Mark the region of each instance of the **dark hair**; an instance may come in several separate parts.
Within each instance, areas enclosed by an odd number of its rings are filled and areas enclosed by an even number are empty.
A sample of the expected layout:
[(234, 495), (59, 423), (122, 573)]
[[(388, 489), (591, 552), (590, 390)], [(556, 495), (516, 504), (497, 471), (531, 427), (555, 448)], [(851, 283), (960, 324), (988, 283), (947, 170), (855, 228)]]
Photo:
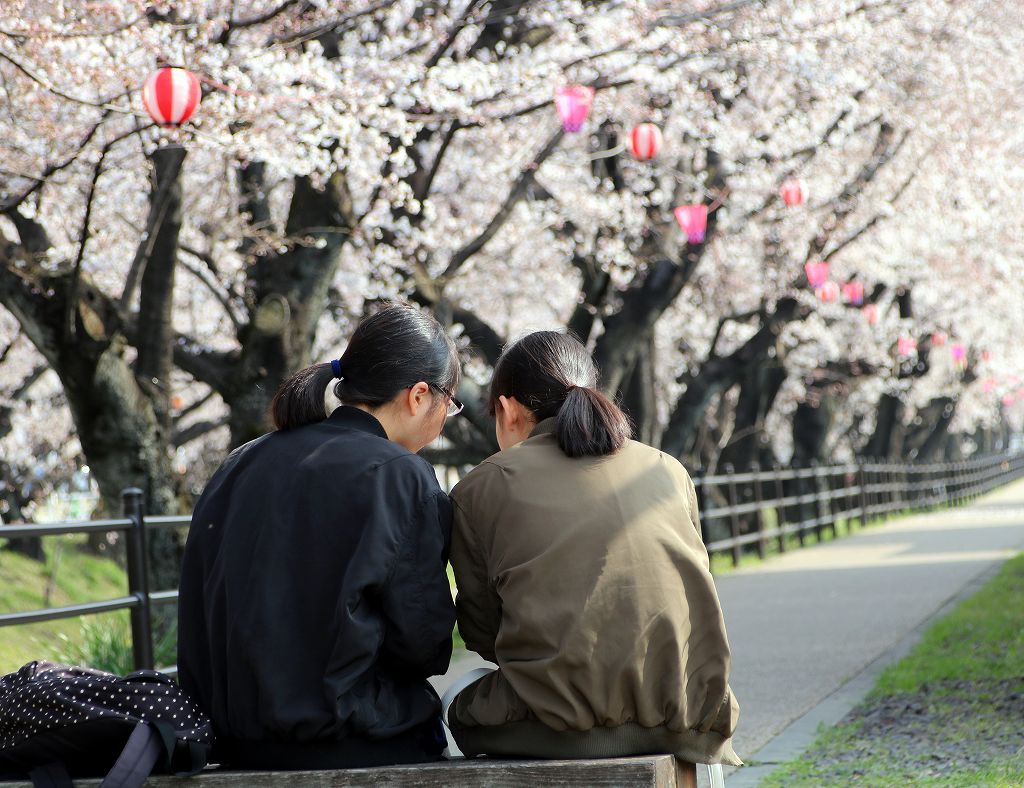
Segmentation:
[[(375, 407), (389, 402), (396, 394), (420, 381), (448, 394), (454, 394), (459, 382), (460, 364), (454, 343), (434, 317), (406, 303), (389, 302), (359, 322), (340, 360), (341, 379), (336, 380), (333, 390), (338, 399), (345, 404), (359, 404)], [(303, 368), (283, 382), (270, 405), (275, 429), (287, 430), (326, 419), (325, 393), (328, 385), (336, 375), (329, 361)]]
[(597, 368), (584, 345), (573, 336), (551, 331), (542, 331), (527, 335), (504, 350), (495, 367), (490, 389), (488, 407), (493, 416), (498, 396), (513, 397), (530, 411), (538, 421), (557, 416), (555, 435), (558, 443), (565, 454), (571, 457), (608, 455), (620, 449), (630, 437), (632, 430), (628, 419), (615, 403), (597, 389)]

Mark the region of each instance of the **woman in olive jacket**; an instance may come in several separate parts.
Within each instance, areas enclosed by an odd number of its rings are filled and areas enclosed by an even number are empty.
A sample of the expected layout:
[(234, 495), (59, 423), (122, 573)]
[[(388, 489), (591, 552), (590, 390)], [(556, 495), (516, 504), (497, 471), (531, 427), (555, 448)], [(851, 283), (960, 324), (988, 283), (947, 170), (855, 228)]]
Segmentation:
[(722, 613), (700, 533), (694, 484), (678, 460), (630, 438), (626, 416), (597, 389), (597, 370), (582, 343), (554, 331), (530, 334), (507, 349), (496, 365), (489, 397), (501, 450), (472, 471), (451, 491), (455, 510), (452, 557), (458, 590), (458, 626), (467, 646), (499, 667), (460, 692), (447, 713), (453, 736), (464, 753), (545, 757), (605, 757), (669, 752), (688, 762), (740, 764), (731, 743), (739, 708), (728, 684), (730, 653)]
[(446, 569), (452, 510), (430, 464), (415, 453), (439, 435), (447, 416), (462, 409), (453, 395), (460, 369), (453, 344), (433, 317), (396, 303), (361, 321), (340, 359), (303, 369), (282, 385), (272, 405), (276, 430), (235, 450), (211, 478), (194, 512), (184, 558), (180, 588), (178, 665), (181, 685), (212, 717), (217, 739), (215, 758), (233, 767), (267, 769), (338, 768), (439, 759), (444, 743), (439, 700), (426, 678), (447, 670), (455, 615)]

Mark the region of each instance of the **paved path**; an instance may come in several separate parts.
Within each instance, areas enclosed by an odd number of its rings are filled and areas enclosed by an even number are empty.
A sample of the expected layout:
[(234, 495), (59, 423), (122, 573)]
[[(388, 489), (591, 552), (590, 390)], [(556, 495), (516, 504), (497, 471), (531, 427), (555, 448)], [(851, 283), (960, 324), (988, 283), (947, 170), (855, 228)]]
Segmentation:
[[(1024, 481), (985, 496), (969, 506), (893, 520), (838, 541), (789, 553), (759, 566), (726, 574), (717, 581), (734, 656), (731, 682), (741, 705), (740, 725), (734, 742), (742, 758), (761, 763), (793, 757), (812, 739), (816, 722), (834, 723), (870, 689), (880, 668), (907, 650), (938, 611), (976, 587), (976, 582), (1024, 547)], [(767, 769), (742, 769), (729, 780), (729, 786), (754, 785)]]
[[(811, 741), (817, 723), (833, 724), (864, 695), (883, 666), (905, 652), (940, 609), (971, 591), (1004, 560), (1024, 548), (1024, 480), (990, 494), (966, 507), (893, 520), (838, 541), (791, 552), (754, 567), (727, 573), (716, 579), (734, 656), (731, 684), (742, 708), (735, 746), (745, 760), (762, 764), (793, 757)], [(730, 788), (754, 785), (771, 767), (762, 765), (737, 771), (727, 780)], [(459, 661), (439, 684), (446, 685), (452, 676), (480, 663), (472, 655)]]

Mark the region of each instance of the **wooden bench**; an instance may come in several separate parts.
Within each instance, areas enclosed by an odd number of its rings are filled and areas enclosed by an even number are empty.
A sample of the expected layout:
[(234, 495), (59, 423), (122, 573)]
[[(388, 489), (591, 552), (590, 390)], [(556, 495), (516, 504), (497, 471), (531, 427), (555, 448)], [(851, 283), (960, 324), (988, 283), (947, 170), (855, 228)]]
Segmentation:
[[(682, 762), (669, 755), (594, 760), (513, 760), (477, 759), (430, 764), (324, 771), (284, 772), (248, 772), (209, 770), (191, 778), (153, 776), (144, 784), (151, 788), (277, 788), (281, 786), (299, 788), (352, 788), (384, 785), (396, 788), (419, 788), (436, 785), (448, 788), (502, 788), (520, 786), (527, 788), (545, 788), (549, 786), (589, 786), (615, 788), (696, 788), (696, 772), (694, 764)], [(101, 780), (75, 780), (75, 788), (98, 788)], [(1, 788), (33, 788), (25, 782), (0, 783)]]

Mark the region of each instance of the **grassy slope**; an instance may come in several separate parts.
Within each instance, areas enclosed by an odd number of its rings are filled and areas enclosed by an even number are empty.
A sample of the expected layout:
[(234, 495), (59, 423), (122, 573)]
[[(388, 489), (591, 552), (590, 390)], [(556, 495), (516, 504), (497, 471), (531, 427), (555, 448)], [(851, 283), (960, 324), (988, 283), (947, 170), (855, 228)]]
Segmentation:
[[(42, 564), (5, 550), (0, 552), (0, 612), (9, 613), (114, 598), (128, 594), (125, 573), (111, 560), (81, 553), (77, 548), (84, 536), (48, 537), (44, 542), (47, 558), (46, 563)], [(0, 674), (9, 672), (34, 659), (58, 659), (66, 650), (66, 644), (59, 638), (62, 633), (74, 642), (80, 637), (81, 617), (21, 626), (0, 628)], [(45, 600), (45, 591), (54, 569), (56, 569), (49, 604)], [(94, 618), (122, 615), (115, 613)]]
[[(1024, 554), (1008, 562), (984, 588), (930, 628), (909, 655), (885, 671), (866, 700), (835, 728), (825, 730), (804, 756), (779, 768), (761, 785), (771, 787), (838, 785), (967, 787), (1024, 785), (1024, 736), (1015, 687), (1024, 679)], [(956, 765), (957, 753), (980, 754), (973, 764)], [(922, 757), (932, 759), (935, 767), (921, 767)]]

